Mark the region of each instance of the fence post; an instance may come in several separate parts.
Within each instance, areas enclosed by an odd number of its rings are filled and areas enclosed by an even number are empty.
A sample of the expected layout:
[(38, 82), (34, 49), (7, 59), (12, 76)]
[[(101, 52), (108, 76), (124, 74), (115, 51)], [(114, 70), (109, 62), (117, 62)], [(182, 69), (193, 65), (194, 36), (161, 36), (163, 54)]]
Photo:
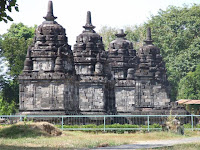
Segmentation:
[(20, 123), (22, 120), (22, 116), (20, 114)]
[(105, 131), (105, 130), (106, 126), (105, 128), (106, 122), (106, 116), (104, 114), (104, 133)]
[(63, 120), (63, 115), (62, 118), (62, 131), (63, 129), (63, 123), (64, 125)]
[(150, 131), (149, 126), (149, 115), (147, 116), (148, 128), (148, 133)]
[(194, 128), (193, 119), (193, 115), (191, 115), (191, 120), (192, 132)]

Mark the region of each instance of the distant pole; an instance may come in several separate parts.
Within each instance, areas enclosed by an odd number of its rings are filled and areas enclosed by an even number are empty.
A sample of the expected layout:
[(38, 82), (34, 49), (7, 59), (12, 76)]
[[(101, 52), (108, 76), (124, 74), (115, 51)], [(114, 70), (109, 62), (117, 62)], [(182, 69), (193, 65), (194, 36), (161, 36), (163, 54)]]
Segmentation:
[(192, 132), (194, 130), (193, 117), (193, 115), (191, 115), (191, 120)]
[(105, 128), (106, 122), (106, 116), (104, 114), (104, 133), (105, 131), (105, 130), (106, 126)]
[(62, 131), (63, 129), (63, 115), (62, 117)]
[(150, 131), (149, 126), (149, 115), (147, 116), (148, 128), (148, 133)]

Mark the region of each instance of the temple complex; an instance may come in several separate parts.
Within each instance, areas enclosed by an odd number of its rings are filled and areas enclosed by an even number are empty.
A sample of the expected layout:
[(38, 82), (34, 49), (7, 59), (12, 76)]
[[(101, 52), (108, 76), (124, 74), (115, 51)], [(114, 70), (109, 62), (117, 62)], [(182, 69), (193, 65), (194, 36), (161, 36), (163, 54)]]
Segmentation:
[(162, 59), (159, 48), (153, 45), (151, 37), (151, 29), (147, 28), (147, 37), (144, 44), (139, 50), (135, 50), (132, 43), (126, 39), (126, 35), (122, 29), (116, 35), (116, 39), (110, 43), (108, 50), (104, 50), (104, 45), (102, 41), (102, 37), (96, 33), (92, 24), (91, 15), (90, 11), (87, 12), (86, 23), (83, 32), (77, 36), (76, 43), (72, 51), (68, 42), (64, 28), (55, 21), (56, 18), (53, 13), (53, 8), (52, 1), (49, 1), (47, 14), (43, 23), (36, 29), (33, 44), (28, 48), (24, 66), (23, 72), (19, 77), (19, 85), (20, 113), (23, 114), (108, 114), (133, 114), (144, 109), (154, 110), (159, 109), (162, 115), (164, 109), (170, 110), (169, 87), (166, 74), (165, 64)]

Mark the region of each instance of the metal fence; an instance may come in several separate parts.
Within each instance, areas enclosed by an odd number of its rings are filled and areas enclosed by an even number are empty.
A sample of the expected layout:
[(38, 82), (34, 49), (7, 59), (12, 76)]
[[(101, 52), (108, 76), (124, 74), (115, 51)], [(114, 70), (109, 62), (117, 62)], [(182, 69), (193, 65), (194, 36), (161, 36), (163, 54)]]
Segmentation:
[(200, 115), (0, 115), (0, 123), (3, 124), (12, 124), (20, 121), (29, 122), (39, 122), (46, 121), (51, 123), (55, 125), (63, 130), (85, 130), (89, 131), (90, 130), (113, 131), (117, 131), (119, 130), (124, 131), (145, 130), (149, 131), (154, 130), (161, 130), (164, 125), (170, 120), (174, 120), (175, 119), (179, 121), (185, 128), (185, 129), (192, 130), (200, 130)]

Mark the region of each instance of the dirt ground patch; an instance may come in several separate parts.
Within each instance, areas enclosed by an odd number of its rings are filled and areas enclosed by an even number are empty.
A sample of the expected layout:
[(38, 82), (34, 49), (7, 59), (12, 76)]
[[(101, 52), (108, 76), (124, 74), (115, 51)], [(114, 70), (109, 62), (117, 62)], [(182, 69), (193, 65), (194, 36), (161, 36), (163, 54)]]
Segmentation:
[(32, 138), (40, 136), (49, 136), (47, 137), (56, 136), (60, 136), (62, 133), (62, 131), (56, 127), (54, 125), (47, 122), (34, 122), (36, 123), (28, 122), (19, 122), (19, 123), (11, 125), (1, 126), (0, 129), (0, 137), (3, 138), (13, 139), (22, 138), (28, 138), (28, 137)]
[(47, 122), (39, 122), (29, 123), (25, 124), (24, 122), (20, 122), (16, 124), (19, 125), (23, 125), (27, 126), (26, 125), (33, 129), (37, 130), (37, 129), (41, 130), (41, 131), (46, 133), (52, 136), (60, 136), (62, 133), (63, 132), (52, 124)]

